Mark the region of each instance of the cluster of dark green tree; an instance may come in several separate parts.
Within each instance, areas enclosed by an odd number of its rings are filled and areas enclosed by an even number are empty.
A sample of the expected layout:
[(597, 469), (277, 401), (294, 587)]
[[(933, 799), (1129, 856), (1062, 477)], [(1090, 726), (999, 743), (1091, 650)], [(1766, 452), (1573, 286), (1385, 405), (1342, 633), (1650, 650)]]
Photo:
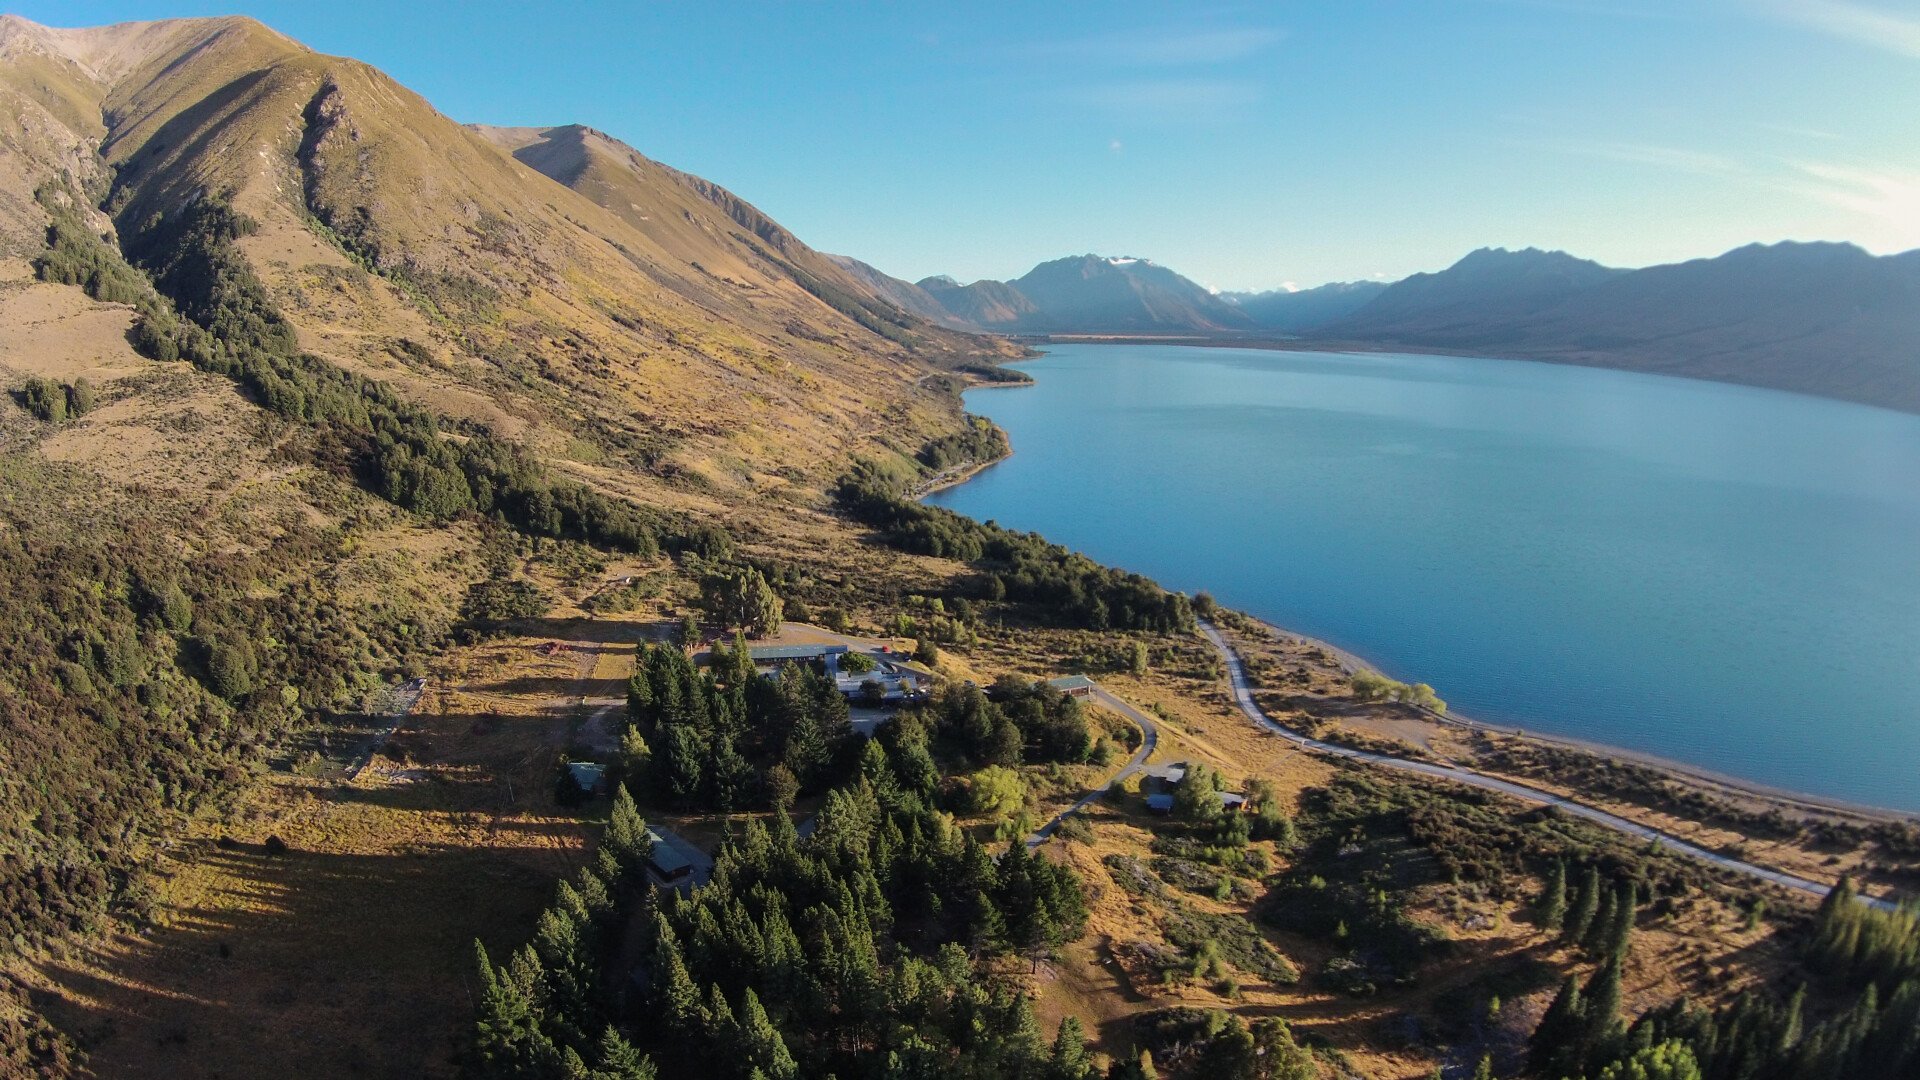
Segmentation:
[(1584, 876), (1575, 897), (1566, 897), (1565, 871), (1561, 872), (1562, 915), (1556, 925), (1574, 931), (1569, 940), (1602, 957), (1615, 952), (1638, 904), (1674, 897), (1698, 886), (1702, 874), (1696, 863), (1631, 845), (1621, 837), (1549, 810), (1516, 811), (1509, 803), (1486, 793), (1409, 783), (1353, 771), (1305, 794), (1295, 825), (1299, 837), (1294, 858), (1257, 909), (1260, 917), (1276, 926), (1320, 938), (1344, 949), (1320, 974), (1327, 984), (1351, 993), (1368, 993), (1382, 984), (1408, 981), (1423, 960), (1449, 947), (1445, 937), (1407, 914), (1406, 897), (1423, 884), (1473, 882), (1495, 896), (1519, 898), (1539, 867), (1579, 866)]
[(937, 472), (961, 465), (992, 462), (1008, 455), (1012, 451), (1005, 432), (985, 417), (969, 414), (965, 418), (965, 431), (932, 439), (919, 451), (918, 458), (921, 463)]
[(721, 844), (710, 882), (686, 898), (656, 899), (631, 873), (639, 818), (624, 795), (617, 796), (604, 857), (543, 916), (533, 942), (500, 968), (484, 960), (489, 991), (480, 1009), (473, 1073), (488, 1078), (650, 1076), (632, 1050), (643, 1050), (662, 1075), (777, 1080), (974, 1076), (1064, 1080), (1096, 1080), (1078, 1024), (1064, 1024), (1051, 1046), (1038, 1028), (1028, 997), (992, 972), (987, 960), (1015, 951), (1036, 954), (1080, 936), (1087, 913), (1077, 877), (1018, 844), (997, 861), (930, 802), (940, 778), (906, 740), (867, 742), (854, 777), (830, 791), (804, 839), (781, 804), (768, 825), (755, 818)]
[(462, 618), (472, 623), (497, 623), (520, 619), (536, 618), (546, 613), (553, 605), (553, 598), (532, 582), (510, 577), (493, 577), (469, 586), (461, 608)]
[(276, 742), (315, 710), (349, 709), (377, 680), (444, 636), (446, 625), (407, 608), (373, 610), (342, 604), (313, 569), (338, 556), (338, 535), (294, 530), (254, 553), (209, 550), (185, 562), (177, 532), (164, 523), (137, 519), (97, 528), (71, 528), (38, 492), (8, 484), (0, 504), (47, 510), (43, 519), (0, 516), (0, 778), (0, 943), (30, 943), (50, 934), (86, 928), (114, 904), (137, 914), (145, 902), (138, 864), (143, 840), (166, 832), (197, 806), (230, 790), (264, 760)]
[(953, 371), (973, 378), (985, 383), (1004, 384), (1025, 384), (1034, 382), (1032, 377), (1019, 370), (986, 363), (968, 362), (955, 365)]
[(1892, 910), (1876, 909), (1858, 901), (1858, 893), (1850, 879), (1843, 878), (1819, 908), (1814, 935), (1808, 946), (1808, 961), (1816, 970), (1847, 983), (1871, 983), (1886, 991), (1900, 984), (1920, 980), (1920, 904), (1909, 903)]
[(655, 1065), (622, 1037), (612, 1023), (614, 1008), (602, 985), (600, 965), (638, 909), (652, 907), (647, 872), (652, 843), (643, 820), (625, 789), (617, 789), (608, 826), (592, 860), (573, 878), (557, 885), (555, 901), (537, 917), (533, 939), (496, 967), (483, 944), (475, 941), (479, 989), (476, 999), (476, 1029), (466, 1062), (468, 1076), (493, 1078), (551, 1078), (555, 1080), (655, 1080)]
[[(1173, 822), (1157, 827), (1151, 845), (1154, 869), (1171, 884), (1226, 900), (1233, 894), (1237, 876), (1247, 877), (1246, 888), (1269, 870), (1265, 854), (1249, 846), (1255, 841), (1273, 840), (1285, 852), (1295, 842), (1295, 828), (1270, 782), (1259, 780), (1249, 782), (1245, 808), (1229, 809), (1220, 797), (1227, 787), (1223, 775), (1202, 763), (1192, 762), (1173, 792)], [(1225, 872), (1217, 875), (1203, 868), (1210, 866)]]
[(764, 573), (756, 565), (719, 565), (702, 576), (702, 608), (725, 626), (759, 638), (777, 632), (785, 613), (784, 603)]
[(137, 349), (158, 360), (187, 359), (199, 368), (232, 377), (269, 411), (317, 431), (322, 455), (348, 464), (371, 490), (400, 505), (437, 519), (467, 513), (493, 517), (533, 536), (567, 537), (631, 552), (654, 553), (664, 539), (669, 549), (725, 550), (724, 538), (552, 476), (524, 450), (475, 429), (448, 440), (431, 414), (404, 401), (383, 384), (346, 371), (298, 348), (296, 333), (279, 312), (233, 242), (258, 227), (221, 197), (207, 196), (176, 212), (139, 223), (130, 248), (172, 306), (152, 289), (106, 240), (85, 228), (67, 198), (44, 198), (54, 217), (40, 269), (42, 278), (79, 284), (97, 298), (132, 303), (141, 311), (133, 335)]
[(1681, 1001), (1645, 1014), (1628, 1026), (1620, 1014), (1621, 953), (1607, 957), (1584, 985), (1570, 975), (1539, 1024), (1530, 1045), (1529, 1069), (1540, 1076), (1640, 1077), (1710, 1080), (1904, 1080), (1920, 1074), (1920, 908), (1876, 909), (1860, 902), (1850, 882), (1842, 881), (1822, 903), (1803, 948), (1809, 979), (1783, 999), (1767, 989), (1748, 990), (1716, 1013)]
[(838, 504), (851, 517), (878, 530), (887, 543), (901, 550), (966, 562), (986, 571), (984, 594), (988, 600), (1012, 600), (1034, 605), (1065, 624), (1089, 628), (1172, 632), (1189, 630), (1195, 625), (1188, 597), (1164, 590), (1148, 579), (1104, 566), (1031, 533), (1019, 533), (991, 523), (979, 523), (943, 508), (929, 507), (905, 497), (904, 485), (864, 461), (835, 488)]
[(1297, 1042), (1285, 1021), (1277, 1017), (1264, 1017), (1249, 1025), (1229, 1012), (1178, 1007), (1137, 1014), (1131, 1021), (1134, 1036), (1143, 1056), (1137, 1061), (1116, 1061), (1108, 1075), (1111, 1080), (1144, 1080), (1157, 1074), (1156, 1066), (1176, 1069), (1182, 1074), (1214, 1080), (1313, 1080), (1321, 1075), (1311, 1050)]
[(918, 715), (939, 740), (979, 766), (1012, 766), (1048, 762), (1075, 763), (1087, 761), (1093, 748), (1092, 733), (1080, 701), (1040, 683), (1018, 678), (1001, 678), (988, 693), (973, 685), (945, 685), (928, 702), (909, 711)]
[(626, 782), (661, 804), (681, 809), (730, 811), (791, 797), (798, 791), (821, 791), (846, 774), (859, 748), (850, 735), (848, 704), (829, 677), (808, 665), (788, 664), (774, 680), (757, 676), (743, 639), (737, 636), (733, 649), (716, 649), (708, 669), (700, 671), (682, 647), (655, 645), (644, 650), (628, 688), (629, 725), (622, 742), (622, 774)]
[(27, 379), (20, 395), (21, 404), (38, 419), (53, 423), (59, 423), (85, 415), (94, 408), (97, 398), (95, 389), (89, 380), (83, 377), (68, 385), (35, 376)]
[(45, 249), (32, 261), (37, 276), (41, 281), (78, 286), (98, 301), (131, 305), (144, 316), (166, 317), (171, 314), (146, 277), (127, 263), (115, 246), (105, 237), (91, 230), (80, 213), (81, 196), (66, 185), (48, 184), (35, 191), (36, 200), (50, 216)]
[(1569, 870), (1564, 860), (1556, 859), (1550, 867), (1546, 886), (1536, 905), (1536, 918), (1543, 928), (1558, 931), (1561, 942), (1580, 948), (1604, 964), (1624, 961), (1638, 913), (1638, 888), (1634, 880), (1605, 881), (1598, 866), (1586, 866), (1578, 887), (1569, 898)]

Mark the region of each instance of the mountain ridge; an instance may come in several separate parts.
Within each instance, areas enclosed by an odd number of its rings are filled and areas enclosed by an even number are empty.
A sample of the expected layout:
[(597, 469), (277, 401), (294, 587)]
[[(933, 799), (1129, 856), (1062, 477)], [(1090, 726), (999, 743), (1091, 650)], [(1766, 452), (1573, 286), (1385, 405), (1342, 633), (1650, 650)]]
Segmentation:
[[(797, 460), (819, 469), (902, 398), (929, 420), (953, 409), (915, 388), (918, 378), (950, 357), (1009, 351), (898, 309), (724, 187), (657, 163), (579, 124), (548, 130), (548, 159), (571, 158), (577, 170), (559, 184), (501, 144), (501, 130), (460, 126), (387, 75), (354, 59), (322, 55), (244, 16), (59, 30), (13, 18), (0, 25), (0, 46), (12, 59), (1, 72), (0, 154), (0, 248), (27, 256), (41, 245), (49, 218), (32, 193), (69, 175), (89, 193), (77, 210), (103, 230), (135, 238), (208, 193), (226, 193), (257, 228), (237, 242), (273, 291), (284, 296), (303, 347), (350, 370), (378, 376), (448, 415), (483, 424), (548, 451), (574, 443), (583, 421), (596, 441), (643, 469), (623, 485), (664, 472), (709, 484), (764, 483)], [(395, 362), (396, 337), (421, 344)]]
[(1920, 412), (1920, 252), (1875, 257), (1852, 244), (1784, 241), (1742, 246), (1721, 255), (1631, 270), (1614, 270), (1568, 256), (1545, 260), (1544, 253), (1478, 251), (1447, 270), (1399, 282), (1347, 317), (1314, 330), (1320, 341), (1435, 348), (1575, 363), (1754, 385)]
[[(1223, 343), (1273, 344), (1277, 338), (1316, 348), (1411, 348), (1601, 366), (1767, 387), (1920, 412), (1920, 250), (1877, 257), (1848, 242), (1751, 243), (1711, 257), (1633, 269), (1608, 267), (1558, 250), (1479, 248), (1444, 269), (1391, 282), (1334, 283), (1305, 290), (1211, 294), (1182, 276), (1147, 261), (1084, 255), (1051, 260), (1008, 282), (986, 279), (965, 285), (935, 276), (913, 285), (886, 277), (889, 288), (915, 290), (941, 306), (953, 325), (996, 332), (1038, 335), (1197, 336)], [(1234, 314), (1217, 318), (1216, 305)], [(1010, 306), (1025, 299), (1031, 311)]]
[(1107, 334), (1133, 332), (1223, 333), (1253, 328), (1253, 323), (1239, 308), (1170, 269), (1144, 259), (1125, 256), (1108, 257), (1090, 253), (1042, 262), (1013, 280), (982, 279), (963, 284), (948, 275), (934, 275), (909, 283), (860, 263), (864, 275), (903, 306), (934, 304), (954, 327), (997, 333), (1074, 333)]
[(1389, 287), (1389, 283), (1378, 281), (1331, 282), (1310, 288), (1221, 293), (1222, 299), (1239, 307), (1257, 327), (1292, 334), (1303, 334), (1350, 315)]

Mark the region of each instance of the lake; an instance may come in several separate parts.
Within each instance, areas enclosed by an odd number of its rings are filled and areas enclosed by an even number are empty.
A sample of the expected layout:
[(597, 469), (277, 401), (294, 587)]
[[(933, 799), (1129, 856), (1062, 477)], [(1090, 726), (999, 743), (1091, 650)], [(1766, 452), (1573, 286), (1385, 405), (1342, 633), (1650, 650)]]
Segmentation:
[(1428, 682), (1464, 716), (1631, 748), (1782, 788), (1906, 810), (1920, 810), (1920, 416), (1747, 387), (1542, 363), (1418, 355), (1305, 353), (1167, 346), (1064, 345), (1026, 366), (1036, 385), (970, 391), (967, 404), (1008, 430), (1015, 456), (927, 501), (1047, 537), (1185, 592), (1208, 590), (1223, 603), (1355, 652), (1402, 680)]

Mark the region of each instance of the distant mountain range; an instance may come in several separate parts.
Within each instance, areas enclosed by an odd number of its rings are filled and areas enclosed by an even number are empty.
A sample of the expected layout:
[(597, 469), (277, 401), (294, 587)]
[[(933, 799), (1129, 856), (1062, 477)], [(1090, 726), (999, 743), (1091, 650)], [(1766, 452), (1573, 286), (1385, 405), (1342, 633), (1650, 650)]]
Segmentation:
[(1001, 333), (1077, 334), (1216, 334), (1255, 331), (1255, 323), (1236, 305), (1171, 270), (1144, 259), (1087, 254), (1044, 262), (1011, 282), (984, 279), (963, 285), (944, 274), (912, 283), (889, 276), (859, 261), (835, 255), (840, 266), (898, 306), (952, 327)]
[(963, 285), (941, 276), (910, 284), (851, 260), (834, 259), (882, 298), (949, 328), (1033, 334), (1200, 335), (1226, 340), (1299, 339), (1302, 345), (1431, 349), (1584, 364), (1741, 383), (1852, 400), (1920, 413), (1920, 251), (1878, 258), (1850, 244), (1789, 242), (1744, 247), (1713, 258), (1635, 270), (1611, 268), (1558, 251), (1480, 249), (1440, 272), (1417, 274), (1396, 283), (1338, 283), (1307, 290), (1216, 294), (1167, 268), (1140, 259), (1079, 256), (1047, 262), (1011, 282), (985, 280)]
[(1292, 335), (1305, 334), (1350, 315), (1362, 308), (1390, 286), (1377, 280), (1333, 283), (1302, 290), (1276, 290), (1264, 292), (1231, 292), (1219, 294), (1222, 299), (1239, 307), (1258, 328)]
[(1726, 381), (1839, 398), (1920, 412), (1920, 251), (1878, 258), (1848, 243), (1781, 243), (1747, 246), (1714, 258), (1628, 271), (1603, 267), (1559, 252), (1481, 250), (1439, 273), (1416, 275), (1392, 286), (1349, 315), (1314, 329), (1316, 339), (1516, 356)]

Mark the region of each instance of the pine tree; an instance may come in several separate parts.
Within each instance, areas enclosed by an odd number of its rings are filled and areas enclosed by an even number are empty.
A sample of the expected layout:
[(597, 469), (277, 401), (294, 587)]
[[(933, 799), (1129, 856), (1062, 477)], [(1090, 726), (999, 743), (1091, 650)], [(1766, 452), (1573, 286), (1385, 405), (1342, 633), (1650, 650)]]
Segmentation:
[(615, 903), (605, 881), (593, 866), (583, 867), (577, 877), (573, 890), (588, 921), (597, 932), (604, 929), (615, 908)]
[(798, 1071), (795, 1061), (781, 1037), (768, 1018), (754, 990), (750, 987), (744, 990), (739, 1023), (739, 1033), (747, 1060), (769, 1080), (793, 1080)]
[(1636, 886), (1631, 882), (1621, 884), (1613, 907), (1612, 916), (1601, 949), (1601, 955), (1607, 962), (1624, 961), (1628, 953), (1632, 934), (1636, 922), (1638, 896)]
[(1061, 1021), (1051, 1051), (1047, 1074), (1048, 1080), (1098, 1080), (1098, 1072), (1093, 1063), (1081, 1024), (1077, 1018), (1069, 1016)]
[(621, 734), (618, 755), (618, 769), (619, 785), (626, 790), (647, 790), (650, 783), (649, 771), (652, 750), (637, 725), (629, 724)]
[(631, 724), (651, 724), (655, 721), (653, 684), (649, 679), (643, 656), (637, 663), (635, 673), (629, 678), (627, 686), (627, 715)]
[(1572, 911), (1562, 928), (1561, 940), (1571, 945), (1583, 940), (1595, 917), (1600, 899), (1601, 885), (1599, 872), (1596, 867), (1589, 866), (1583, 877)]
[(737, 630), (732, 645), (727, 654), (727, 665), (724, 672), (725, 681), (731, 688), (744, 689), (756, 676), (756, 671), (744, 631)]
[(725, 624), (735, 626), (756, 637), (764, 637), (777, 631), (783, 615), (783, 603), (758, 569), (748, 565), (724, 577), (710, 578), (704, 590), (709, 610), (720, 617)]
[(1549, 872), (1547, 884), (1538, 905), (1539, 924), (1544, 929), (1559, 930), (1564, 922), (1567, 914), (1567, 887), (1566, 866), (1564, 860), (1556, 860)]
[(551, 1040), (542, 1032), (538, 1010), (515, 978), (493, 966), (483, 945), (476, 939), (474, 946), (477, 972), (480, 984), (477, 1006), (475, 1056), (481, 1076), (511, 1078), (537, 1075), (558, 1065), (560, 1057)]
[(1796, 989), (1788, 1002), (1786, 1018), (1781, 1026), (1777, 1045), (1777, 1049), (1783, 1056), (1797, 1046), (1804, 1036), (1804, 1013), (1807, 994), (1807, 986), (1803, 981)]
[(527, 997), (537, 1011), (544, 1011), (547, 988), (545, 969), (531, 944), (525, 944), (514, 952), (503, 969), (505, 979)]
[(1573, 1055), (1568, 1052), (1576, 1048), (1579, 1037), (1585, 1026), (1585, 1005), (1579, 983), (1573, 975), (1568, 975), (1556, 996), (1547, 1008), (1529, 1041), (1528, 1071), (1541, 1075), (1559, 1075), (1554, 1066), (1568, 1061)]
[(605, 1028), (595, 1047), (595, 1066), (591, 1074), (593, 1080), (655, 1080), (656, 1071), (651, 1061), (623, 1039), (612, 1026)]
[(810, 712), (800, 716), (789, 732), (782, 754), (782, 762), (797, 780), (803, 790), (817, 788), (824, 780), (833, 753), (824, 731)]
[(1150, 1052), (1141, 1049), (1137, 1057), (1116, 1057), (1109, 1066), (1106, 1080), (1160, 1080)]
[[(543, 911), (537, 921), (533, 947), (547, 978), (549, 1023), (566, 1038), (577, 1039), (583, 1035), (592, 1008), (591, 995), (595, 964), (573, 914), (563, 906), (557, 904)], [(560, 889), (572, 892), (563, 881)]]
[(1025, 741), (1018, 727), (1009, 719), (1002, 716), (995, 725), (991, 736), (983, 752), (982, 759), (985, 764), (1013, 767), (1021, 764)]
[(1604, 955), (1607, 942), (1615, 922), (1618, 899), (1616, 890), (1603, 888), (1600, 902), (1579, 942), (1581, 948), (1591, 955)]
[(1492, 1060), (1490, 1055), (1483, 1055), (1479, 1061), (1474, 1073), (1474, 1080), (1493, 1080)]
[(1312, 1052), (1295, 1041), (1286, 1022), (1278, 1017), (1266, 1017), (1253, 1023), (1250, 1030), (1257, 1056), (1255, 1074), (1258, 1080), (1317, 1080), (1319, 1072)]
[(724, 813), (744, 807), (750, 798), (754, 774), (752, 767), (738, 751), (732, 738), (725, 734), (717, 734), (711, 740), (710, 761), (706, 776), (708, 784), (706, 802), (709, 807)]
[(636, 881), (641, 879), (651, 855), (651, 841), (647, 832), (647, 826), (631, 796), (624, 786), (616, 786), (604, 845), (613, 853), (624, 881)]
[(663, 914), (656, 912), (652, 953), (652, 968), (656, 1008), (671, 1035), (681, 1039), (696, 1038), (705, 1028), (706, 1018), (701, 1007), (700, 996), (688, 970), (677, 938)]
[(1590, 1060), (1605, 1060), (1614, 1043), (1624, 1032), (1620, 1017), (1623, 993), (1623, 969), (1619, 959), (1602, 964), (1583, 989), (1584, 1011), (1584, 1030), (1580, 1039), (1581, 1048)]
[(969, 937), (976, 951), (989, 951), (999, 948), (1008, 941), (1008, 927), (1006, 919), (996, 904), (984, 891), (976, 892), (973, 904), (973, 917), (969, 929)]
[(674, 723), (661, 728), (662, 746), (651, 771), (658, 795), (674, 807), (685, 810), (699, 808), (712, 790), (706, 779), (705, 770), (708, 749), (706, 739), (692, 725)]

